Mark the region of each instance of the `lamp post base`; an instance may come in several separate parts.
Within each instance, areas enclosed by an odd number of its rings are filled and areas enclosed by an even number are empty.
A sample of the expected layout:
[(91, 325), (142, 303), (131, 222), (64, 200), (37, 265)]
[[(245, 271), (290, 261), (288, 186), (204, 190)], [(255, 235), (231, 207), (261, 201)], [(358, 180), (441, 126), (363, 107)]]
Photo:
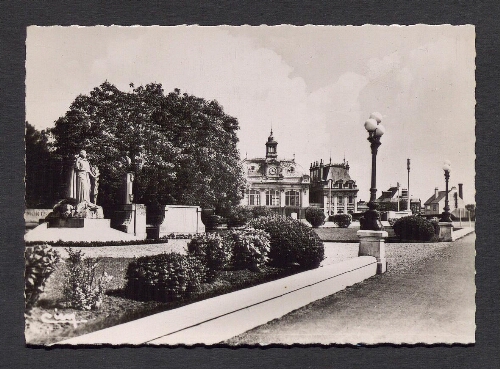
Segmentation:
[(386, 272), (387, 268), (387, 261), (385, 255), (385, 239), (388, 235), (387, 231), (379, 231), (361, 230), (356, 233), (360, 239), (359, 249), (358, 256), (374, 256), (377, 260), (377, 274), (381, 274)]
[(451, 222), (443, 222), (441, 221), (437, 224), (439, 224), (439, 241), (445, 242), (449, 242), (453, 241), (453, 226)]
[(380, 215), (378, 211), (374, 209), (370, 209), (365, 212), (362, 219), (360, 221), (360, 229), (362, 230), (383, 231), (383, 226), (380, 219)]
[(439, 222), (450, 222), (450, 223), (452, 222), (451, 215), (450, 213), (445, 211), (441, 215), (441, 220), (440, 218)]

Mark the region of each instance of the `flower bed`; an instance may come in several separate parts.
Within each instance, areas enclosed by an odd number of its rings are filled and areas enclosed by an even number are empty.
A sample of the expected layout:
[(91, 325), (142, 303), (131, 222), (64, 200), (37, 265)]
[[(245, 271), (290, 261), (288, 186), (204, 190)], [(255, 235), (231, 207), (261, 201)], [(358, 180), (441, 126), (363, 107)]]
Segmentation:
[[(202, 283), (198, 291), (194, 292), (189, 298), (170, 302), (140, 301), (127, 298), (124, 290), (126, 283), (126, 271), (133, 258), (100, 258), (98, 274), (104, 271), (113, 277), (110, 282), (106, 294), (102, 300), (100, 307), (96, 310), (83, 311), (65, 307), (65, 299), (63, 295), (63, 280), (67, 269), (64, 263), (59, 263), (53, 275), (48, 279), (46, 288), (38, 303), (26, 318), (26, 328), (25, 333), (27, 343), (31, 345), (44, 345), (58, 342), (67, 338), (74, 337), (134, 320), (150, 315), (175, 308), (208, 298), (231, 292), (284, 277), (297, 272), (293, 269), (283, 269), (266, 266), (262, 267), (259, 272), (253, 272), (247, 269), (241, 270), (226, 270), (218, 271), (212, 283)], [(41, 320), (43, 314), (54, 316), (54, 313), (65, 315), (74, 313), (77, 321), (86, 320), (87, 322), (78, 324), (76, 329), (71, 324), (63, 323), (58, 324), (44, 323)]]

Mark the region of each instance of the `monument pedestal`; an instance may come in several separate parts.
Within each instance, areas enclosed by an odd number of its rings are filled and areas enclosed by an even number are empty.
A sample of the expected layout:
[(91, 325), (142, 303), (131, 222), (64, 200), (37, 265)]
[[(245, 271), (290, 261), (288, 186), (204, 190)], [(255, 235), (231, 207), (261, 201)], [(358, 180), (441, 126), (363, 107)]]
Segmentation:
[(385, 255), (385, 238), (389, 234), (385, 231), (360, 230), (356, 233), (360, 239), (359, 250), (358, 256), (374, 256), (377, 260), (377, 274), (381, 274), (387, 271), (387, 261)]
[(452, 236), (453, 232), (453, 226), (451, 222), (440, 222), (438, 223), (439, 227), (439, 241), (448, 242), (454, 241), (453, 240)]
[(106, 229), (110, 228), (110, 219), (102, 219), (80, 218), (50, 218), (46, 220), (47, 224), (47, 228), (76, 228), (99, 229)]
[(125, 204), (120, 206), (114, 211), (114, 216), (111, 223), (111, 227), (120, 231), (136, 236), (141, 239), (146, 239), (146, 206), (143, 204)]

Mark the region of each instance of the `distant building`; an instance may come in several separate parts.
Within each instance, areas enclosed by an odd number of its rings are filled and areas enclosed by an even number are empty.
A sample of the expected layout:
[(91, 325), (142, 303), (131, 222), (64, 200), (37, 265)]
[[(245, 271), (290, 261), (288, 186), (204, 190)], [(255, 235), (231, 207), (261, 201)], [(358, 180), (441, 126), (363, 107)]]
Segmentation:
[(311, 204), (322, 208), (326, 215), (333, 215), (340, 212), (347, 213), (352, 213), (357, 212), (357, 197), (358, 189), (354, 180), (350, 177), (349, 170), (349, 164), (345, 162), (338, 164), (331, 164), (331, 158), (329, 163), (325, 165), (322, 160), (311, 164), (310, 169), (311, 186), (310, 187), (310, 196), (309, 200)]
[[(399, 191), (399, 182), (397, 186), (390, 187), (387, 191), (383, 191), (380, 197), (375, 200), (379, 205), (382, 210), (386, 210), (397, 211), (407, 210), (408, 204), (408, 190), (404, 188)], [(421, 200), (416, 198), (410, 198), (410, 207), (413, 213), (421, 213)], [(398, 206), (398, 200), (399, 202), (399, 209)]]
[(278, 142), (274, 140), (272, 129), (266, 144), (266, 156), (262, 158), (243, 159), (242, 164), (247, 183), (244, 193), (244, 197), (241, 201), (241, 205), (254, 206), (264, 206), (274, 208), (279, 213), (289, 215), (290, 212), (297, 212), (301, 215), (300, 208), (304, 208), (309, 206), (309, 190), (310, 178), (301, 166), (295, 162), (295, 158), (291, 159), (278, 158), (277, 151)]
[[(439, 191), (436, 186), (434, 193), (424, 204), (424, 215), (429, 215), (440, 216), (444, 212), (446, 193), (446, 191)], [(459, 217), (461, 213), (463, 215), (467, 214), (465, 208), (465, 203), (463, 199), (463, 184), (458, 184), (459, 188), (458, 189), (454, 186), (448, 191), (448, 196), (450, 211), (454, 216)]]
[(368, 210), (369, 210), (368, 204), (367, 202), (363, 200), (359, 200), (357, 203), (357, 211), (358, 213), (365, 212)]

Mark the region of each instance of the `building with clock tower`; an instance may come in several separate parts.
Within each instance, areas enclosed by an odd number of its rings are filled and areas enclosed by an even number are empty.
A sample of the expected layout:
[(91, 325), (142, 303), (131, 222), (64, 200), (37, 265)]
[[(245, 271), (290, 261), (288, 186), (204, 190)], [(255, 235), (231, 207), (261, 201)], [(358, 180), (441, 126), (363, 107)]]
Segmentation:
[(266, 154), (265, 158), (244, 159), (242, 165), (247, 182), (244, 192), (244, 197), (241, 202), (241, 205), (252, 206), (264, 206), (272, 208), (279, 214), (288, 215), (294, 212), (298, 214), (299, 218), (303, 218), (305, 208), (309, 206), (309, 191), (310, 177), (305, 172), (301, 166), (295, 162), (295, 158), (291, 159), (278, 158), (277, 151), (278, 142), (274, 140), (272, 129), (266, 144)]

